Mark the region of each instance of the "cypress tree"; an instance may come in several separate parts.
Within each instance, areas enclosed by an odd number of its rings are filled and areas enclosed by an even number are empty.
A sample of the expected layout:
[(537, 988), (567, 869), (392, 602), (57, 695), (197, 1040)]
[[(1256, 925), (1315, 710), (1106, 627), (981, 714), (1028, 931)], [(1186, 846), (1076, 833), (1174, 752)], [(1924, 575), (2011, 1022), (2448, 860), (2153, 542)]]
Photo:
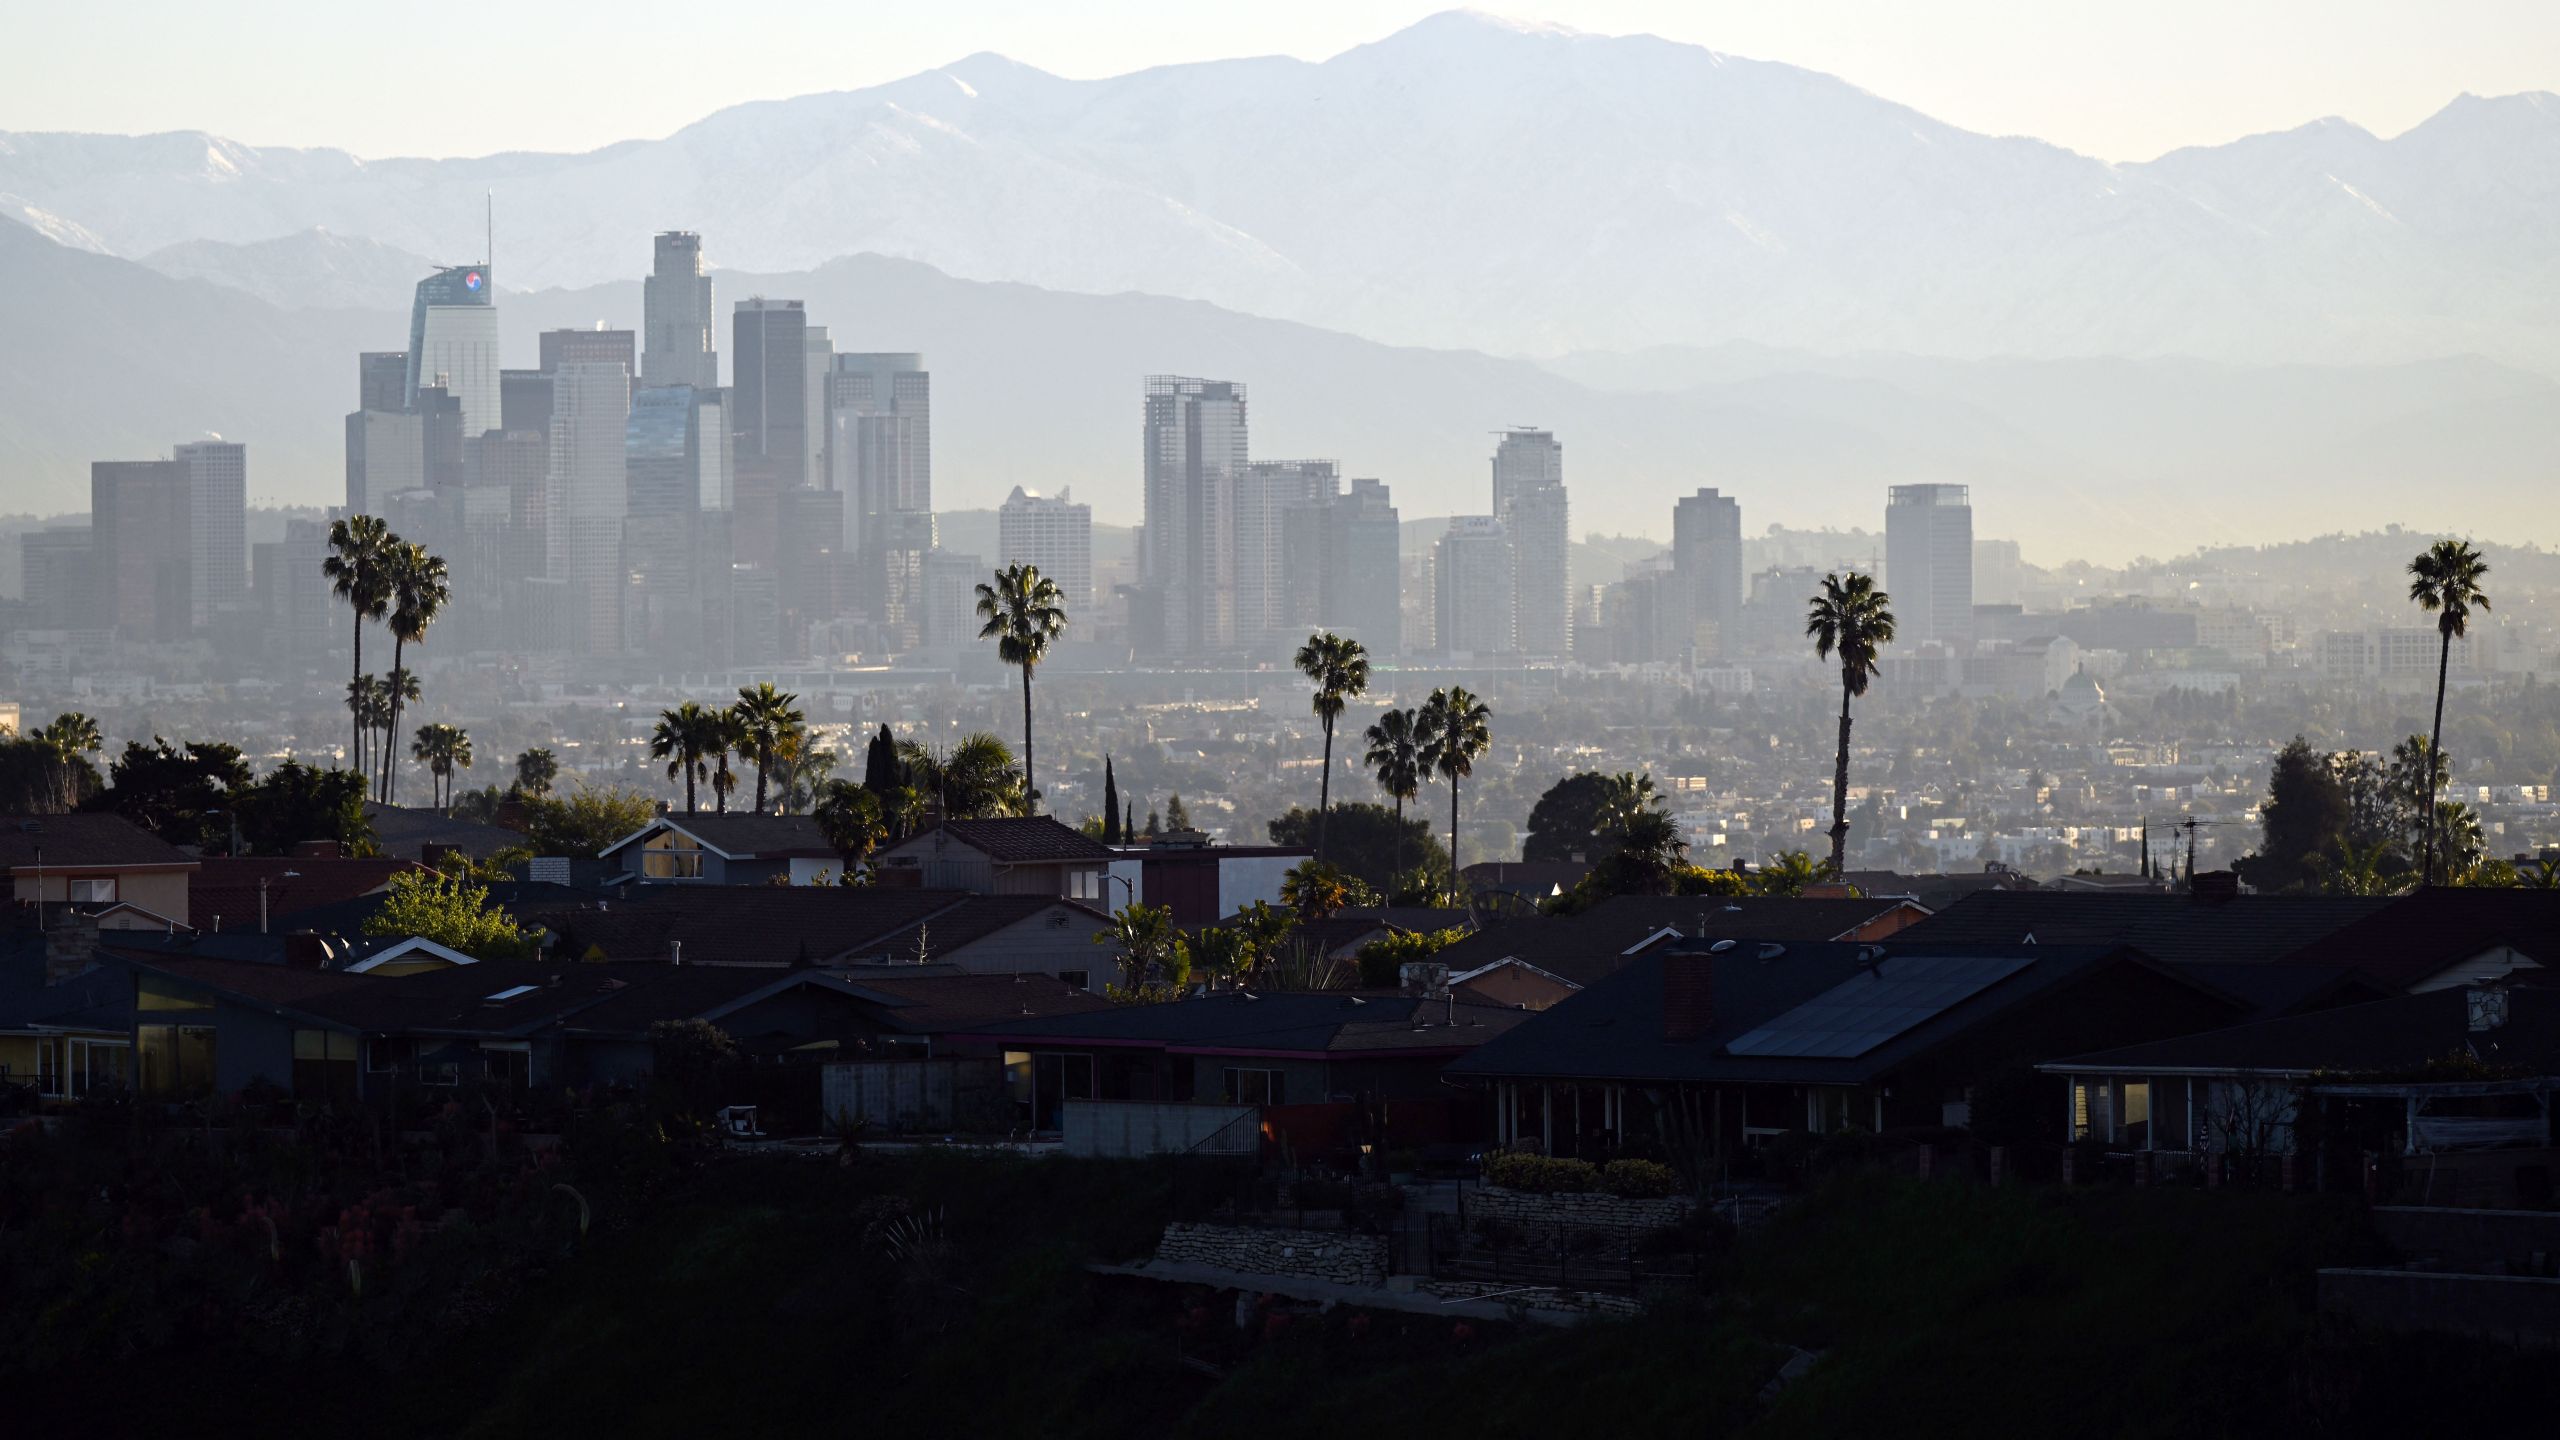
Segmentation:
[(869, 743), (866, 754), (863, 788), (884, 797), (898, 786), (896, 745), (885, 722)]
[(1103, 804), (1103, 843), (1113, 845), (1121, 843), (1120, 823), (1121, 819), (1121, 807), (1116, 786), (1116, 779), (1110, 757), (1106, 756), (1106, 771)]

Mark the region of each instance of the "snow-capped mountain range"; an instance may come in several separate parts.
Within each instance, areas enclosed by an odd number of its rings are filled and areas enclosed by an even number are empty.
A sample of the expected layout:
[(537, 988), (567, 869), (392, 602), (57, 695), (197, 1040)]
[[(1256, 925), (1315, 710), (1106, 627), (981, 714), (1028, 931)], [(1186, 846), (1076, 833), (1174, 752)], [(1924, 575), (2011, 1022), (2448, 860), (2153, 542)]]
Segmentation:
[(596, 284), (645, 269), (653, 230), (695, 228), (725, 267), (780, 273), (862, 251), (921, 260), (955, 276), (1093, 293), (1142, 290), (1384, 340), (1529, 355), (1744, 341), (1831, 353), (1884, 350), (1948, 356), (2194, 356), (2233, 363), (2388, 361), (2469, 353), (2560, 374), (2560, 97), (2463, 98), (2390, 140), (2335, 119), (2126, 166), (2029, 139), (1974, 135), (1822, 74), (1645, 36), (1599, 37), (1451, 12), (1322, 62), (1242, 58), (1073, 82), (986, 53), (881, 86), (728, 108), (670, 135), (576, 155), (510, 154), (463, 160), (363, 160), (339, 151), (254, 148), (206, 135), (0, 134), (0, 212), (66, 244), (141, 260), (176, 247), (190, 274), (225, 277), (224, 251), (312, 231), (419, 256), (480, 260), (483, 197), (496, 197), (499, 277), (511, 289)]

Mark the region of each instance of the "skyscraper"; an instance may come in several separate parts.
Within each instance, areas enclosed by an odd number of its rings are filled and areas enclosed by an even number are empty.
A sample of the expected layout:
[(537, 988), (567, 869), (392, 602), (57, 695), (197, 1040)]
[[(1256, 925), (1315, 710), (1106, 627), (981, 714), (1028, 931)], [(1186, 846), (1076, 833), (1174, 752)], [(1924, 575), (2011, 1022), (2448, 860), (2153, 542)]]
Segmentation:
[(345, 419), (345, 508), (351, 513), (372, 513), (380, 497), (426, 486), (423, 416), (413, 412), (383, 412), (366, 409), (348, 413)]
[(1374, 478), (1355, 478), (1347, 492), (1293, 507), (1283, 514), (1283, 573), (1288, 595), (1285, 620), (1292, 630), (1324, 628), (1360, 641), (1372, 656), (1394, 656), (1403, 650), (1401, 540), (1400, 519), (1384, 483)]
[(1140, 578), (1161, 608), (1165, 645), (1175, 653), (1197, 653), (1230, 645), (1235, 641), (1233, 583), (1235, 487), (1249, 455), (1246, 388), (1234, 382), (1162, 375), (1144, 381), (1144, 529)]
[(538, 338), (539, 369), (543, 372), (556, 374), (562, 366), (573, 363), (622, 365), (627, 376), (637, 372), (637, 338), (631, 330), (606, 328), (599, 325), (592, 328), (563, 328), (541, 332)]
[(704, 391), (718, 386), (718, 376), (712, 279), (703, 270), (700, 236), (690, 231), (668, 231), (655, 236), (653, 271), (644, 283), (644, 349), (641, 373), (643, 383), (649, 387), (685, 386)]
[(1434, 551), (1436, 649), (1448, 655), (1494, 655), (1519, 651), (1514, 607), (1517, 590), (1514, 545), (1502, 521), (1492, 516), (1455, 516)]
[(1338, 465), (1332, 460), (1251, 461), (1240, 470), (1235, 481), (1233, 587), (1234, 639), (1238, 645), (1257, 651), (1304, 637), (1291, 634), (1296, 620), (1290, 604), (1290, 575), (1285, 548), (1285, 517), (1291, 509), (1330, 502), (1339, 492)]
[(1515, 649), (1531, 657), (1562, 658), (1570, 653), (1572, 636), (1569, 573), (1570, 526), (1561, 445), (1548, 431), (1516, 428), (1505, 432), (1492, 461), (1493, 510), (1509, 539), (1514, 569)]
[[(1721, 495), (1716, 488), (1703, 488), (1676, 501), (1673, 519), (1672, 568), (1683, 598), (1692, 659), (1702, 660), (1730, 655), (1738, 641), (1736, 630), (1745, 584), (1740, 508), (1737, 499)], [(1714, 654), (1697, 654), (1700, 624), (1713, 626)]]
[(807, 445), (807, 322), (803, 301), (774, 300), (759, 296), (739, 301), (735, 306), (732, 354), (734, 414), (730, 418), (737, 439), (736, 454), (741, 467), (765, 466), (777, 489), (805, 483)]
[(92, 577), (98, 626), (112, 629), (119, 639), (148, 643), (185, 639), (192, 622), (192, 584), (190, 576), (189, 505), (184, 467), (176, 460), (94, 462), (92, 466)]
[(829, 489), (828, 452), (828, 388), (834, 353), (826, 326), (811, 324), (804, 328), (804, 418), (802, 430), (804, 453), (799, 484), (818, 489)]
[(1969, 652), (1972, 635), (1973, 575), (1973, 529), (1968, 487), (1949, 483), (1891, 486), (1886, 521), (1886, 584), (1897, 621), (1897, 640), (1908, 645), (1939, 641), (1960, 654)]
[(407, 408), (407, 375), (408, 355), (404, 352), (364, 352), (359, 355), (359, 410), (396, 413)]
[(1093, 595), (1092, 570), (1091, 506), (1071, 501), (1066, 490), (1051, 498), (1016, 485), (999, 511), (999, 567), (1028, 564), (1059, 585), (1072, 622), (1080, 620)]
[(629, 372), (615, 363), (569, 362), (554, 372), (554, 405), (546, 483), (546, 571), (549, 578), (568, 583), (570, 645), (591, 654), (615, 653), (621, 648), (622, 525), (627, 507), (626, 445), (630, 405)]
[(211, 628), (217, 615), (244, 607), (248, 598), (245, 445), (213, 440), (176, 445), (172, 455), (183, 472), (187, 494), (191, 624), (198, 630)]
[(485, 263), (480, 265), (445, 267), (418, 283), (414, 294), (405, 382), (406, 408), (415, 408), (420, 389), (441, 383), (460, 403), (464, 433), (472, 436), (499, 425), (499, 340), (493, 280)]
[(930, 378), (921, 355), (911, 352), (850, 352), (833, 356), (823, 384), (826, 401), (825, 485), (844, 496), (843, 552), (854, 560), (854, 603), (873, 620), (893, 627), (892, 643), (913, 641), (909, 621), (925, 555), (933, 548)]

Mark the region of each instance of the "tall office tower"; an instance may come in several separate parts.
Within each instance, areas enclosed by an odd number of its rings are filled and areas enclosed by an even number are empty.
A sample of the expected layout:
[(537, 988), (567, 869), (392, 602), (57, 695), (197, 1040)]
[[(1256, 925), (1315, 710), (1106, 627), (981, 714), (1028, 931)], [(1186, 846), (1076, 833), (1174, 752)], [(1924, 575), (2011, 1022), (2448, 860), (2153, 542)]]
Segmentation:
[(241, 444), (213, 440), (177, 445), (172, 456), (184, 471), (188, 495), (190, 607), (193, 628), (210, 629), (217, 614), (245, 606), (248, 596), (246, 497), (246, 447)]
[(1972, 634), (1973, 576), (1973, 529), (1968, 486), (1943, 484), (1890, 486), (1886, 523), (1886, 573), (1883, 578), (1897, 622), (1897, 639), (1908, 645), (1939, 641), (1961, 654), (1969, 651)]
[[(430, 489), (458, 488), (465, 483), (467, 467), (466, 441), (470, 436), (459, 399), (440, 384), (420, 388), (414, 409), (421, 424), (423, 485)], [(375, 483), (368, 486), (377, 514), (385, 503), (385, 496), (398, 493)]]
[(319, 661), (332, 654), (334, 642), (344, 636), (335, 622), (340, 616), (329, 580), (321, 569), (327, 553), (328, 524), (323, 520), (288, 518), (283, 541), (261, 549), (261, 562), (254, 581), (267, 602), (264, 612), (269, 652), (299, 662)]
[(622, 365), (627, 376), (637, 377), (638, 356), (636, 335), (633, 331), (609, 329), (599, 326), (589, 329), (559, 329), (543, 332), (538, 336), (540, 369), (544, 373), (556, 373), (561, 366), (574, 363)]
[(24, 531), (17, 538), (21, 558), (20, 593), (32, 610), (36, 628), (73, 628), (98, 624), (94, 618), (93, 533), (89, 525)]
[(352, 514), (370, 513), (380, 497), (426, 486), (424, 417), (416, 413), (361, 410), (347, 414), (345, 422), (345, 509)]
[(1447, 655), (1496, 655), (1519, 652), (1515, 606), (1517, 591), (1514, 545), (1501, 519), (1488, 516), (1455, 516), (1434, 551), (1436, 649)]
[(700, 236), (690, 231), (668, 231), (655, 236), (653, 270), (644, 283), (644, 351), (640, 378), (649, 387), (686, 386), (701, 391), (718, 387), (712, 279), (703, 271)]
[(470, 490), (507, 496), (507, 526), (502, 540), (499, 572), (502, 607), (512, 609), (515, 602), (512, 589), (528, 578), (543, 576), (547, 560), (549, 438), (547, 429), (491, 431), (471, 442)]
[(831, 488), (827, 461), (828, 441), (828, 378), (831, 374), (834, 351), (825, 325), (807, 325), (804, 333), (805, 367), (803, 440), (806, 452), (799, 484), (820, 489)]
[[(1694, 636), (1685, 644), (1695, 659), (1721, 658), (1737, 653), (1737, 626), (1745, 585), (1740, 508), (1737, 499), (1721, 495), (1716, 488), (1703, 488), (1675, 502), (1671, 556), (1673, 572), (1686, 596), (1686, 617)], [(1695, 626), (1713, 626), (1712, 648), (1702, 647)]]
[(695, 472), (699, 447), (692, 432), (695, 417), (694, 392), (689, 386), (647, 387), (635, 394), (626, 425), (627, 515), (634, 518), (658, 515), (689, 515), (699, 509), (699, 480)]
[(938, 648), (953, 648), (967, 645), (976, 639), (980, 624), (974, 612), (975, 587), (992, 573), (980, 556), (936, 549), (926, 555), (921, 570), (922, 610), (921, 643)]
[(1279, 643), (1293, 646), (1305, 636), (1292, 633), (1299, 618), (1293, 611), (1285, 542), (1286, 516), (1292, 509), (1330, 502), (1339, 492), (1339, 466), (1332, 460), (1250, 461), (1238, 473), (1234, 486), (1233, 533), (1233, 619), (1235, 643), (1262, 652)]
[(1237, 476), (1248, 462), (1247, 388), (1235, 382), (1160, 375), (1144, 380), (1144, 530), (1140, 553), (1140, 577), (1161, 605), (1165, 646), (1173, 653), (1195, 654), (1234, 643), (1234, 508)]
[(783, 655), (795, 659), (806, 655), (810, 627), (836, 619), (853, 608), (838, 539), (843, 529), (843, 496), (837, 492), (802, 486), (783, 491), (778, 556), (783, 608)]
[(772, 664), (780, 659), (780, 638), (782, 630), (780, 581), (777, 572), (766, 566), (733, 564), (728, 584), (730, 628), (726, 658), (733, 667)]
[(501, 420), (499, 428), (506, 431), (526, 431), (547, 435), (551, 413), (552, 377), (544, 371), (509, 369), (501, 372)]
[(404, 389), (407, 408), (415, 408), (420, 390), (441, 383), (460, 403), (464, 434), (472, 436), (499, 425), (499, 339), (493, 280), (486, 265), (446, 267), (418, 282), (414, 295)]
[(860, 603), (879, 615), (888, 531), (903, 528), (889, 518), (903, 512), (926, 513), (932, 509), (930, 377), (921, 355), (911, 352), (871, 352), (834, 355), (824, 383), (827, 402), (826, 487), (846, 495), (844, 550), (858, 559)]
[(758, 296), (735, 303), (732, 355), (734, 415), (729, 418), (737, 437), (736, 455), (741, 466), (766, 465), (777, 490), (805, 482), (808, 371), (807, 321), (803, 301), (773, 300)]
[(175, 460), (93, 462), (92, 469), (92, 576), (98, 625), (114, 630), (117, 638), (148, 643), (184, 640), (191, 626), (193, 585), (190, 577), (189, 504), (184, 466)]
[(1492, 461), (1493, 517), (1502, 522), (1512, 548), (1514, 569), (1515, 649), (1529, 656), (1560, 658), (1570, 654), (1572, 637), (1569, 568), (1570, 526), (1561, 446), (1549, 431), (1514, 428), (1505, 432)]
[(628, 372), (618, 363), (569, 362), (555, 372), (554, 411), (546, 479), (546, 576), (570, 584), (570, 646), (589, 654), (617, 653), (621, 648), (621, 531), (627, 503), (626, 450), (630, 400)]
[(1372, 477), (1351, 480), (1349, 492), (1289, 508), (1283, 517), (1283, 566), (1288, 597), (1285, 620), (1293, 630), (1325, 628), (1359, 641), (1373, 657), (1397, 656), (1403, 649), (1400, 519), (1384, 483)]
[(359, 356), (359, 410), (396, 413), (407, 408), (407, 370), (408, 356), (406, 352), (362, 352)]
[[(906, 649), (925, 642), (925, 561), (938, 549), (938, 530), (931, 511), (890, 511), (867, 537), (857, 576), (857, 604), (878, 622), (885, 642), (893, 649)], [(876, 599), (870, 596), (866, 587), (878, 586)]]
[(1091, 506), (1071, 501), (1067, 490), (1049, 498), (1016, 485), (999, 510), (999, 567), (1029, 564), (1060, 587), (1072, 624), (1082, 621), (1093, 596), (1092, 567)]

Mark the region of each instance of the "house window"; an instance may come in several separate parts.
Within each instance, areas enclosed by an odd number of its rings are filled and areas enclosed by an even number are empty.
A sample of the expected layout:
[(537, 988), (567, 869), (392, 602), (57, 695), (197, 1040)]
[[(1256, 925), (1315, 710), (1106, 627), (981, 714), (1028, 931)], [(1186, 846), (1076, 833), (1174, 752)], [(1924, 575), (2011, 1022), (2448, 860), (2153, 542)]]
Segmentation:
[(136, 1009), (146, 1012), (178, 1012), (211, 1010), (211, 1002), (199, 992), (154, 975), (144, 974), (137, 977), (136, 996)]
[(1861, 1128), (1869, 1117), (1859, 1113), (1857, 1092), (1843, 1087), (1815, 1087), (1808, 1090), (1808, 1129), (1817, 1134), (1829, 1134), (1852, 1128)]
[(128, 1041), (75, 1039), (70, 1042), (71, 1060), (69, 1075), (73, 1098), (118, 1091), (125, 1086), (132, 1047)]
[(527, 1088), (530, 1082), (530, 1065), (529, 1044), (518, 1042), (513, 1044), (487, 1043), (482, 1048), (486, 1075), (489, 1080), (517, 1089)]
[(118, 900), (118, 882), (116, 876), (101, 878), (75, 878), (68, 882), (68, 899), (74, 903), (107, 904)]
[(368, 1038), (364, 1045), (366, 1073), (393, 1073), (416, 1061), (416, 1043), (414, 1039), (403, 1037), (379, 1036)]
[(1223, 1071), (1223, 1095), (1229, 1103), (1260, 1105), (1280, 1105), (1285, 1103), (1285, 1072), (1274, 1069), (1226, 1067)]
[(1058, 979), (1066, 985), (1074, 989), (1083, 990), (1090, 988), (1090, 972), (1086, 970), (1063, 970), (1058, 973)]
[(39, 1094), (51, 1098), (62, 1098), (65, 1094), (60, 1055), (61, 1042), (52, 1037), (40, 1037), (37, 1042), (37, 1083)]
[(139, 1041), (139, 1089), (144, 1096), (159, 1099), (186, 1099), (212, 1094), (216, 1083), (216, 1032), (212, 1027), (157, 1024), (137, 1026)]
[(1100, 899), (1103, 886), (1102, 872), (1094, 870), (1074, 870), (1069, 873), (1068, 897), (1073, 899), (1082, 900)]
[(703, 852), (696, 842), (673, 831), (662, 831), (643, 843), (641, 874), (649, 880), (697, 880), (703, 876)]
[(293, 1032), (293, 1092), (298, 1098), (344, 1100), (355, 1097), (357, 1083), (358, 1037), (341, 1032), (313, 1029), (298, 1029)]
[(1034, 1055), (1032, 1113), (1033, 1128), (1055, 1131), (1059, 1126), (1063, 1101), (1073, 1099), (1089, 1099), (1095, 1097), (1095, 1073), (1093, 1057), (1086, 1054), (1043, 1053)]

